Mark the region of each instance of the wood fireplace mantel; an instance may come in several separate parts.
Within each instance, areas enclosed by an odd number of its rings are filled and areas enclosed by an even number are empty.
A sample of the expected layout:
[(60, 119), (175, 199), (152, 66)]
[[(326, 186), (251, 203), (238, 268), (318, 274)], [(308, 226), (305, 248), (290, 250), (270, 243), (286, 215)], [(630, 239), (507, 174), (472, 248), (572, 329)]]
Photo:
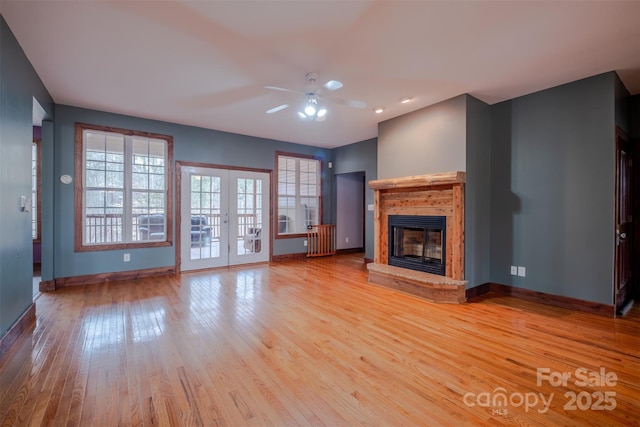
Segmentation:
[[(449, 172), (372, 181), (368, 184), (374, 191), (374, 263), (369, 266), (369, 281), (374, 283), (404, 291), (415, 288), (419, 282), (427, 292), (410, 292), (437, 302), (464, 302), (466, 282), (464, 278), (464, 187), (466, 179), (465, 171)], [(388, 215), (433, 215), (446, 217), (446, 271), (445, 276), (448, 280), (440, 280), (431, 274), (411, 271), (411, 286), (407, 286), (405, 273), (394, 268), (380, 267), (388, 265)], [(439, 292), (429, 292), (437, 288)]]
[(390, 190), (397, 189), (416, 188), (445, 185), (450, 186), (457, 184), (464, 184), (466, 181), (466, 172), (456, 171), (455, 172), (437, 173), (433, 174), (412, 176), (379, 180), (369, 181), (369, 186), (374, 190)]

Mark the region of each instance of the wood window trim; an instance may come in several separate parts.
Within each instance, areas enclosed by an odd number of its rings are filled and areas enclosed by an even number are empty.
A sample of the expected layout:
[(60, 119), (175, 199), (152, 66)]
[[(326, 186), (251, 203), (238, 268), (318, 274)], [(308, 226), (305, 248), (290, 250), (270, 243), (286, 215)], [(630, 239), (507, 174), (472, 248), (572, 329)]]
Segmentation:
[[(75, 156), (74, 217), (75, 221), (74, 232), (74, 244), (76, 252), (84, 252), (144, 248), (173, 246), (173, 136), (105, 126), (82, 123), (75, 123)], [(155, 242), (130, 242), (119, 244), (94, 245), (86, 246), (83, 242), (83, 221), (78, 219), (84, 218), (82, 199), (84, 169), (83, 160), (83, 130), (90, 130), (117, 133), (127, 136), (137, 136), (156, 139), (161, 139), (167, 141), (167, 197), (165, 210), (166, 214), (166, 240)]]
[(320, 189), (318, 211), (318, 223), (323, 224), (323, 181), (322, 177), (323, 173), (323, 161), (320, 157), (311, 155), (279, 151), (275, 151), (275, 176), (274, 183), (275, 187), (274, 194), (274, 210), (272, 226), (273, 225), (275, 231), (273, 234), (275, 239), (285, 239), (306, 237), (307, 233), (300, 233), (278, 234), (278, 220), (279, 214), (278, 209), (278, 202), (279, 194), (278, 190), (279, 180), (279, 165), (278, 160), (279, 156), (284, 156), (305, 159), (311, 159), (319, 162), (320, 184)]
[(41, 188), (41, 177), (42, 157), (41, 138), (34, 138), (32, 142), (36, 144), (37, 161), (36, 184), (37, 189), (36, 193), (37, 197), (36, 204), (36, 225), (37, 229), (36, 238), (32, 239), (34, 243), (41, 243), (41, 223), (42, 225), (41, 216), (42, 195)]

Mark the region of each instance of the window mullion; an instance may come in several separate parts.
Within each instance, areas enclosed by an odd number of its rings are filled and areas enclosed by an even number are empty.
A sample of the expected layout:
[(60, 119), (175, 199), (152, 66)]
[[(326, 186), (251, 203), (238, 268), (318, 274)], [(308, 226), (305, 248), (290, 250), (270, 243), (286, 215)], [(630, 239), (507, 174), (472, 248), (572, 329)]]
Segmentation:
[(123, 209), (123, 242), (132, 242), (133, 231), (132, 229), (133, 219), (132, 186), (132, 161), (133, 157), (132, 148), (132, 138), (129, 136), (125, 136), (124, 142), (124, 163), (123, 167), (124, 171), (124, 186), (123, 190), (124, 194)]
[(301, 187), (302, 183), (301, 176), (301, 167), (300, 163), (301, 161), (298, 157), (295, 160), (295, 171), (294, 175), (295, 183), (295, 199), (296, 207), (295, 211), (296, 215), (296, 227), (298, 232), (304, 232), (300, 228), (304, 223), (304, 219), (302, 203), (301, 196)]

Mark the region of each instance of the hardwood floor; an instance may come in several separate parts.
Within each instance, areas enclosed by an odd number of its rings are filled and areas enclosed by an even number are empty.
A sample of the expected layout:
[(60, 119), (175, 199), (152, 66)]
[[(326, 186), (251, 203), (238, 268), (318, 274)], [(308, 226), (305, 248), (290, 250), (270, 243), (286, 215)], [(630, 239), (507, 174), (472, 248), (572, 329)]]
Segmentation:
[[(640, 309), (634, 308), (625, 318), (613, 319), (525, 302), (509, 297), (486, 297), (475, 302), (456, 305), (435, 304), (368, 283), (361, 255), (351, 254), (326, 258), (228, 268), (171, 276), (64, 288), (52, 293), (42, 293), (37, 302), (37, 324), (0, 359), (0, 418), (2, 426), (43, 425), (99, 426), (130, 425), (261, 425), (360, 425), (383, 426), (420, 425), (541, 425), (550, 426), (567, 425), (628, 426), (640, 423)], [(554, 382), (569, 372), (565, 386)], [(537, 369), (545, 370), (538, 386)]]

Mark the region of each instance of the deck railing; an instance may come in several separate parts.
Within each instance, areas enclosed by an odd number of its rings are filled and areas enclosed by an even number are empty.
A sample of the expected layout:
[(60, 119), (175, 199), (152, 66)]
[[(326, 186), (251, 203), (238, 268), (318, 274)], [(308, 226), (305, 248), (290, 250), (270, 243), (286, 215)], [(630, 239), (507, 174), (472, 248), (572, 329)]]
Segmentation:
[[(123, 241), (124, 223), (122, 214), (91, 214), (85, 216), (85, 242), (90, 243), (114, 243)], [(238, 214), (237, 238), (242, 238), (247, 234), (249, 229), (257, 228), (257, 221), (256, 215), (250, 214)], [(211, 237), (216, 239), (220, 237), (221, 227), (221, 214), (215, 214), (193, 213), (193, 215), (204, 216), (207, 218), (207, 223), (211, 228)], [(138, 216), (132, 216), (132, 225), (133, 241), (142, 241), (138, 223)]]

